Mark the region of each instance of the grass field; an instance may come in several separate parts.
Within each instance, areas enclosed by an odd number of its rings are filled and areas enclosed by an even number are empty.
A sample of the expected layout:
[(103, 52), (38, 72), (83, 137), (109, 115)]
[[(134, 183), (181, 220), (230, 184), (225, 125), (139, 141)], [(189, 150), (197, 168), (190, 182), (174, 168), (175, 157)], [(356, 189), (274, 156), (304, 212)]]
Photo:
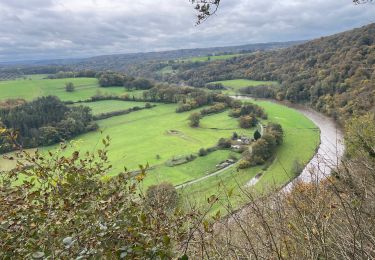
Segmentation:
[[(94, 151), (101, 148), (101, 139), (108, 135), (112, 138), (109, 153), (109, 158), (114, 168), (110, 175), (115, 175), (126, 167), (130, 170), (138, 170), (139, 164), (152, 166), (144, 182), (144, 187), (166, 181), (178, 185), (204, 176), (215, 171), (217, 164), (234, 155), (239, 155), (229, 151), (216, 151), (204, 157), (200, 157), (189, 163), (173, 167), (166, 166), (165, 162), (176, 156), (196, 154), (200, 148), (206, 148), (214, 146), (221, 137), (230, 137), (235, 132), (249, 136), (253, 135), (254, 129), (246, 130), (239, 128), (237, 120), (228, 116), (228, 111), (204, 117), (199, 128), (190, 128), (187, 119), (191, 112), (175, 114), (176, 104), (158, 104), (152, 109), (140, 111), (99, 121), (100, 131), (87, 133), (76, 138), (75, 147), (69, 148), (66, 153), (71, 153), (75, 150), (86, 151)], [(280, 186), (288, 182), (294, 175), (292, 170), (294, 161), (306, 162), (312, 157), (319, 142), (319, 132), (311, 121), (298, 112), (285, 106), (266, 101), (253, 101), (266, 109), (270, 121), (281, 123), (285, 133), (283, 145), (278, 148), (275, 159), (266, 170), (261, 166), (237, 171), (235, 167), (200, 182), (185, 187), (179, 192), (187, 194), (189, 199), (193, 199), (202, 203), (212, 194), (223, 192), (224, 188), (235, 189), (233, 203), (240, 203), (239, 190), (257, 174), (262, 172), (263, 176), (254, 188), (262, 192), (268, 184)], [(0, 100), (12, 97), (23, 97), (29, 100), (41, 95), (55, 94), (64, 100), (76, 100), (88, 98), (101, 89), (97, 84), (96, 79), (85, 79), (43, 80), (35, 77), (31, 80), (17, 80), (6, 82), (0, 82)], [(92, 108), (94, 114), (102, 113), (125, 109), (136, 106), (144, 106), (144, 102), (112, 101), (100, 101), (82, 104)], [(247, 80), (234, 80), (223, 82), (226, 86), (230, 85), (234, 90), (243, 86), (256, 85), (265, 83)], [(76, 91), (72, 93), (65, 93), (64, 86), (66, 81), (72, 81), (76, 86)], [(0, 158), (0, 170), (10, 169), (15, 164)], [(104, 88), (116, 95), (125, 92), (123, 88)], [(55, 149), (58, 146), (40, 148), (41, 152)], [(136, 96), (141, 94), (135, 91)]]
[(232, 156), (236, 157), (240, 157), (240, 154), (236, 153), (226, 150), (220, 150), (209, 154), (203, 157), (199, 157), (193, 161), (189, 163), (180, 165), (173, 167), (169, 167), (163, 164), (157, 166), (153, 169), (149, 171), (145, 180), (142, 187), (146, 187), (152, 184), (166, 182), (176, 185), (184, 183), (214, 172), (217, 170), (216, 165)]
[(144, 102), (125, 101), (113, 100), (104, 100), (106, 101), (89, 102), (85, 102), (73, 105), (76, 106), (81, 105), (90, 107), (91, 108), (94, 115), (116, 111), (123, 110), (131, 108), (138, 106), (139, 107), (144, 107), (146, 103)]
[(188, 194), (190, 199), (200, 202), (203, 204), (206, 202), (207, 197), (213, 194), (220, 194), (225, 198), (224, 190), (234, 189), (233, 197), (236, 198), (232, 203), (241, 203), (242, 199), (240, 188), (244, 188), (244, 185), (257, 174), (261, 172), (264, 174), (254, 188), (260, 191), (264, 191), (268, 187), (274, 185), (281, 186), (288, 182), (295, 174), (292, 172), (294, 160), (307, 163), (314, 154), (316, 148), (319, 144), (320, 136), (319, 131), (312, 122), (299, 112), (285, 106), (266, 101), (253, 101), (265, 108), (269, 116), (269, 121), (277, 122), (281, 124), (285, 133), (283, 145), (278, 149), (275, 160), (264, 172), (261, 166), (243, 170), (229, 169), (229, 170), (211, 178), (204, 182), (185, 187), (183, 193)]
[[(148, 163), (156, 168), (150, 171), (149, 177), (145, 181), (145, 185), (165, 181), (169, 181), (177, 185), (204, 175), (208, 172), (213, 171), (216, 164), (228, 158), (230, 154), (228, 151), (219, 151), (184, 165), (173, 167), (168, 167), (163, 163), (175, 156), (194, 154), (201, 148), (207, 148), (216, 144), (218, 139), (222, 137), (230, 137), (235, 130), (238, 134), (252, 135), (254, 129), (248, 130), (239, 129), (237, 120), (228, 117), (228, 111), (210, 116), (204, 117), (201, 121), (201, 128), (189, 128), (187, 118), (190, 113), (175, 114), (176, 105), (157, 104), (158, 106), (150, 110), (144, 110), (99, 121), (100, 131), (88, 133), (78, 137), (77, 147), (68, 150), (69, 154), (75, 149), (93, 151), (100, 148), (101, 139), (107, 135), (112, 138), (109, 156), (110, 160), (114, 167), (113, 175), (121, 171), (125, 165), (128, 169), (137, 169), (139, 164), (144, 164)], [(276, 159), (266, 172), (259, 182), (258, 186), (273, 184), (281, 185), (287, 182), (292, 176), (292, 170), (294, 159), (306, 163), (313, 154), (319, 142), (319, 131), (315, 129), (313, 123), (298, 112), (284, 106), (265, 101), (257, 101), (255, 102), (265, 108), (269, 116), (269, 120), (281, 123), (285, 132), (284, 143), (278, 150)], [(217, 189), (220, 181), (230, 186), (236, 185), (237, 180), (241, 185), (247, 182), (261, 170), (261, 166), (249, 169), (240, 171), (231, 170), (201, 183), (190, 186), (186, 188), (196, 194), (207, 194), (214, 193)], [(94, 107), (94, 111), (104, 111), (112, 101), (89, 103)], [(2, 159), (0, 163), (0, 169), (6, 169), (13, 165)], [(120, 101), (114, 103), (113, 109), (123, 105)], [(42, 151), (54, 149), (54, 147), (43, 147)], [(129, 102), (127, 106), (133, 106), (134, 102)]]
[[(28, 79), (22, 79), (7, 81), (0, 81), (0, 100), (15, 98), (22, 98), (27, 100), (31, 100), (41, 96), (53, 95), (58, 97), (64, 101), (75, 101), (87, 99), (97, 94), (121, 94), (126, 93), (124, 88), (120, 87), (101, 88), (98, 84), (97, 78), (80, 78), (58, 79), (44, 79), (40, 76), (36, 75)], [(65, 83), (72, 82), (75, 86), (75, 92), (65, 92)], [(129, 95), (133, 94), (131, 91)], [(140, 94), (135, 92), (133, 93)]]
[(211, 82), (212, 83), (219, 83), (224, 84), (222, 85), (228, 89), (228, 90), (223, 91), (223, 93), (228, 94), (237, 94), (239, 90), (239, 89), (244, 88), (250, 86), (269, 85), (277, 84), (277, 82), (271, 81), (259, 81), (244, 79), (233, 79), (235, 80), (230, 80)]
[[(221, 137), (230, 137), (234, 130), (221, 130), (202, 128), (191, 128), (188, 124), (188, 117), (190, 112), (177, 114), (175, 111), (176, 105), (157, 104), (159, 105), (152, 109), (139, 111), (126, 115), (113, 117), (105, 120), (98, 121), (101, 131), (92, 132), (79, 136), (79, 140), (77, 149), (93, 151), (100, 147), (101, 139), (108, 134), (112, 139), (109, 156), (111, 162), (114, 166), (113, 175), (121, 171), (123, 165), (130, 169), (137, 169), (139, 164), (143, 164), (158, 165), (170, 159), (174, 156), (183, 155), (188, 155), (192, 153), (197, 153), (200, 148), (214, 146)], [(226, 114), (222, 113), (209, 117), (212, 124), (216, 121), (219, 123)], [(239, 133), (244, 131), (238, 129), (237, 124), (233, 126)], [(55, 147), (43, 147), (42, 152)], [(251, 135), (253, 130), (246, 131)], [(162, 160), (156, 159), (158, 154)], [(68, 153), (73, 152), (72, 148)]]

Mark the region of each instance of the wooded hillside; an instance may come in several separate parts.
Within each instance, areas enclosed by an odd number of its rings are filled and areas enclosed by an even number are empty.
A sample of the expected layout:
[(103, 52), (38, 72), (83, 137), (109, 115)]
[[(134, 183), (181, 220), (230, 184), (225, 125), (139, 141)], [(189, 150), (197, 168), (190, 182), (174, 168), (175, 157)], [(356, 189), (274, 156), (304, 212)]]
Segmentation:
[(280, 99), (284, 98), (294, 102), (300, 101), (305, 102), (311, 102), (313, 107), (333, 117), (346, 118), (351, 115), (362, 114), (366, 111), (374, 111), (375, 99), (375, 23), (363, 27), (331, 36), (318, 39), (296, 46), (281, 50), (269, 52), (259, 52), (253, 55), (229, 60), (212, 62), (203, 66), (180, 72), (169, 80), (174, 81), (183, 79), (187, 82), (197, 79), (207, 82), (237, 78), (245, 78), (257, 80), (275, 80), (281, 83), (281, 88), (276, 91), (275, 95)]

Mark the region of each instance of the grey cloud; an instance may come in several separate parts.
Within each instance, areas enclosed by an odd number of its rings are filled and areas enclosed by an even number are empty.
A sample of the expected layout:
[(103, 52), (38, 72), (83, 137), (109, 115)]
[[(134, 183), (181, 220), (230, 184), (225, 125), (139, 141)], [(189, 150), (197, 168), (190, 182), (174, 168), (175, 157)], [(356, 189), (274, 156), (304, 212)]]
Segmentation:
[(243, 0), (224, 0), (218, 13), (200, 26), (195, 26), (194, 11), (188, 0), (171, 1), (167, 0), (79, 0), (0, 0), (0, 60), (16, 60), (82, 57), (105, 54), (186, 48), (231, 45), (260, 42), (308, 39), (330, 34), (374, 22), (375, 5), (354, 6), (350, 0), (286, 0), (282, 1), (270, 0), (261, 1)]

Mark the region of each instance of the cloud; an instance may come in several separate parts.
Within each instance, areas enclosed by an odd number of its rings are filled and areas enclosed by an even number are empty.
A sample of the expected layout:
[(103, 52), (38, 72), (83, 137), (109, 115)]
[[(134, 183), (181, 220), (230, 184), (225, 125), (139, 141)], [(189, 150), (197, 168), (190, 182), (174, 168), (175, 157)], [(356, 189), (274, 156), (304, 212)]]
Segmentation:
[(85, 57), (105, 54), (150, 51), (184, 48), (235, 45), (249, 43), (309, 39), (334, 33), (374, 22), (375, 4), (355, 6), (350, 0), (267, 0), (263, 1), (243, 0), (222, 0), (222, 5), (216, 15), (200, 26), (195, 26), (194, 11), (188, 0), (79, 0), (1, 0), (0, 5), (0, 60), (19, 60)]

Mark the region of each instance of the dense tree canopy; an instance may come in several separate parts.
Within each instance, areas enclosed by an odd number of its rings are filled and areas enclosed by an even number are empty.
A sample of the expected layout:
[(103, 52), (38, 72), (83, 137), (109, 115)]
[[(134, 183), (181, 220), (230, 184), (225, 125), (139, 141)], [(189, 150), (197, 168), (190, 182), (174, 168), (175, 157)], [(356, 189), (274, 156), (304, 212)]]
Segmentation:
[[(39, 98), (31, 102), (22, 104), (18, 106), (14, 107), (0, 109), (0, 121), (6, 128), (15, 130), (18, 134), (18, 141), (24, 148), (36, 147), (42, 145), (50, 145), (88, 131), (96, 129), (97, 127), (93, 120), (90, 108), (82, 106), (69, 107), (62, 102), (56, 97), (50, 96)], [(5, 144), (6, 140), (3, 139), (0, 143), (0, 152), (9, 151), (12, 147)]]
[(362, 114), (368, 111), (374, 111), (375, 107), (375, 72), (375, 23), (361, 28), (327, 37), (322, 38), (282, 50), (266, 52), (259, 52), (252, 55), (221, 61), (206, 63), (202, 66), (196, 66), (186, 69), (181, 69), (176, 73), (170, 76), (167, 80), (171, 82), (178, 82), (182, 81), (195, 86), (203, 86), (207, 83), (216, 81), (241, 78), (270, 81), (278, 81), (280, 86), (255, 87), (245, 88), (242, 93), (258, 96), (289, 100), (293, 102), (309, 102), (314, 108), (331, 116), (343, 120), (353, 115)]

